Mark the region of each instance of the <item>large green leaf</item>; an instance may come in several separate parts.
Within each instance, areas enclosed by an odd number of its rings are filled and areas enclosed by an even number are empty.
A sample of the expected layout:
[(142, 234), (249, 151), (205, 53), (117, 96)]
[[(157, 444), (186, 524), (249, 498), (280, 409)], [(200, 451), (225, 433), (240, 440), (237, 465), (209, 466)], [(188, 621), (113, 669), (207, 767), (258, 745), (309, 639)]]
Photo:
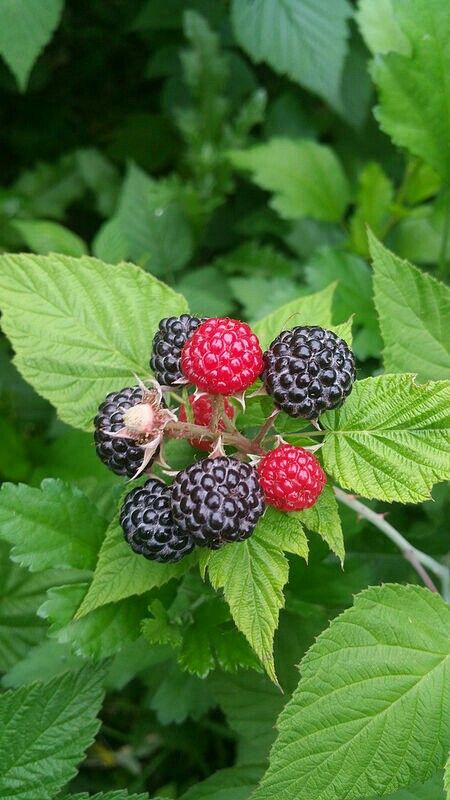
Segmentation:
[(56, 406), (61, 418), (73, 426), (89, 429), (99, 403), (108, 392), (135, 383), (135, 374), (144, 377), (149, 373), (148, 361), (152, 338), (161, 317), (186, 311), (185, 300), (169, 288), (131, 264), (109, 265), (87, 256), (77, 259), (60, 255), (42, 256), (21, 255), (0, 255), (0, 306), (3, 313), (2, 327), (14, 347), (16, 366), (37, 391)]
[(3, 0), (0, 4), (0, 52), (13, 73), (21, 90), (26, 88), (30, 72), (35, 61), (51, 37), (58, 24), (64, 5), (64, 0), (48, 0), (44, 3), (40, 0)]
[(99, 607), (135, 595), (143, 594), (152, 588), (160, 586), (172, 579), (183, 575), (194, 563), (196, 554), (184, 559), (176, 564), (161, 564), (157, 562), (147, 560), (133, 552), (125, 540), (122, 529), (116, 518), (109, 527), (100, 552), (93, 579), (78, 611), (77, 619)]
[(334, 800), (338, 797), (353, 800), (379, 793), (383, 795), (416, 781), (425, 781), (443, 764), (449, 739), (450, 704), (448, 672), (450, 609), (439, 596), (419, 587), (394, 585), (370, 588), (357, 596), (354, 606), (332, 622), (328, 630), (321, 634), (301, 663), (302, 680), (278, 721), (279, 735), (272, 749), (269, 770), (253, 796), (254, 800)]
[(100, 724), (96, 717), (101, 705), (103, 694), (101, 684), (103, 672), (86, 667), (77, 673), (68, 672), (47, 683), (36, 683), (2, 694), (0, 699), (0, 798), (7, 800), (51, 800), (59, 790), (76, 773), (76, 766), (81, 759), (85, 750), (92, 742)]
[(40, 490), (25, 485), (3, 484), (0, 493), (0, 537), (12, 545), (11, 559), (33, 571), (62, 567), (86, 570), (93, 569), (106, 527), (106, 522), (98, 513), (95, 507), (81, 491), (57, 480), (50, 479), (43, 481)]
[(128, 794), (128, 790), (115, 790), (104, 793), (100, 793), (92, 795), (85, 793), (73, 795), (66, 795), (61, 800), (149, 800), (149, 797), (147, 793), (136, 795), (138, 794)]
[(422, 386), (415, 384), (412, 375), (383, 375), (378, 377), (357, 381), (350, 396), (339, 410), (324, 414), (320, 419), (327, 433), (322, 451), (325, 468), (341, 486), (364, 496), (388, 501), (417, 502), (428, 499), (433, 483), (450, 478), (450, 439), (448, 433), (450, 410), (450, 381), (430, 382)]
[(254, 182), (263, 189), (275, 193), (270, 204), (285, 219), (294, 219), (305, 217), (327, 221), (340, 221), (350, 198), (348, 182), (339, 160), (329, 147), (307, 140), (293, 140), (285, 138), (275, 138), (267, 142), (245, 150), (232, 150), (229, 155), (232, 164), (239, 169), (250, 171)]
[(450, 375), (450, 343), (449, 339), (450, 319), (450, 291), (448, 287), (399, 258), (384, 247), (375, 237), (370, 235), (370, 246), (374, 270), (374, 288), (375, 300), (385, 347), (383, 355), (386, 370), (393, 372), (416, 372), (420, 381), (445, 378)]
[(434, 776), (424, 783), (416, 783), (406, 788), (400, 789), (396, 792), (387, 796), (382, 797), (371, 798), (371, 800), (444, 800), (442, 781), (442, 772), (438, 771)]
[(277, 72), (285, 74), (305, 87), (318, 94), (339, 110), (341, 106), (340, 86), (347, 49), (347, 20), (351, 15), (351, 5), (344, 0), (336, 0), (331, 4), (325, 0), (233, 0), (232, 19), (235, 35), (239, 43), (249, 54), (255, 62), (267, 61)]
[(335, 285), (331, 283), (328, 287), (319, 292), (313, 294), (302, 296), (282, 306), (254, 324), (253, 329), (259, 339), (262, 348), (266, 349), (280, 332), (298, 325), (311, 325), (316, 324), (328, 328), (332, 326), (332, 304)]
[(450, 154), (448, 146), (450, 135), (450, 52), (448, 45), (448, 33), (450, 29), (450, 4), (441, 0), (395, 0), (393, 6), (399, 27), (408, 40), (411, 47), (411, 55), (404, 55), (397, 52), (391, 52), (377, 58), (373, 65), (372, 73), (380, 94), (380, 104), (375, 112), (382, 128), (398, 146), (404, 147), (430, 164), (446, 181), (450, 182)]
[[(290, 552), (302, 553), (306, 558), (307, 552), (306, 541), (299, 522), (279, 514), (268, 512), (260, 521), (252, 536), (244, 542), (226, 545), (220, 550), (206, 555), (203, 563), (207, 565), (210, 581), (215, 589), (223, 588), (225, 598), (230, 607), (232, 616), (237, 627), (246, 637), (272, 680), (276, 681), (273, 657), (273, 637), (278, 624), (279, 611), (284, 605), (283, 588), (288, 579), (288, 562), (283, 553), (283, 545)], [(295, 530), (286, 531), (286, 525), (293, 525)]]

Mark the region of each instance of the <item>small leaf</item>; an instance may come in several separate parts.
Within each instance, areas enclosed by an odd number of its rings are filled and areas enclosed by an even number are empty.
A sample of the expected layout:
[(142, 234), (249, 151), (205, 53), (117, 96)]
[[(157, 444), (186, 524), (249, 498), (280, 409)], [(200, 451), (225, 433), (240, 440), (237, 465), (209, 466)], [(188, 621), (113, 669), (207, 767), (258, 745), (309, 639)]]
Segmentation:
[(253, 766), (238, 766), (222, 769), (211, 775), (205, 780), (192, 787), (185, 793), (181, 796), (180, 800), (247, 800), (256, 786), (263, 771), (262, 767)]
[(155, 275), (169, 277), (188, 262), (193, 252), (193, 241), (192, 232), (183, 209), (178, 200), (174, 186), (153, 180), (135, 165), (131, 165), (122, 188), (116, 218), (120, 225), (123, 236), (127, 243), (127, 257), (138, 263), (143, 264)]
[(450, 28), (450, 5), (442, 0), (396, 0), (394, 8), (398, 25), (407, 38), (411, 47), (411, 55), (403, 55), (397, 52), (391, 52), (377, 57), (372, 67), (372, 75), (378, 87), (380, 103), (375, 112), (377, 118), (383, 131), (387, 133), (398, 146), (407, 148), (410, 152), (424, 160), (439, 173), (446, 182), (450, 182), (450, 155), (448, 144), (450, 137), (450, 120), (448, 111), (450, 102), (450, 85), (448, 78), (450, 71), (450, 52), (448, 46), (448, 32)]
[(13, 73), (21, 90), (25, 90), (32, 67), (41, 51), (49, 41), (60, 20), (64, 4), (62, 0), (48, 0), (44, 3), (39, 0), (2, 0), (0, 7), (0, 52)]
[(196, 554), (186, 558), (175, 564), (163, 564), (153, 561), (147, 560), (143, 557), (134, 553), (125, 540), (122, 529), (117, 519), (114, 519), (107, 531), (98, 559), (93, 579), (77, 613), (78, 619), (98, 607), (135, 595), (144, 594), (152, 588), (161, 586), (174, 578), (179, 577), (189, 570), (195, 561)]
[(394, 10), (395, 6), (395, 0), (359, 0), (359, 7), (355, 17), (362, 35), (367, 45), (373, 54), (390, 52), (392, 51), (408, 55), (411, 51), (410, 43), (398, 24)]
[(339, 110), (341, 105), (340, 94), (340, 85), (347, 48), (348, 27), (347, 20), (352, 13), (350, 4), (343, 0), (336, 0), (331, 5), (324, 0), (233, 0), (232, 17), (234, 32), (239, 43), (249, 54), (256, 63), (267, 61), (277, 72), (287, 75), (302, 86), (318, 94)]
[(327, 483), (317, 501), (312, 508), (301, 511), (296, 514), (303, 525), (310, 530), (318, 533), (340, 560), (342, 565), (345, 555), (345, 550), (341, 522), (339, 514), (337, 502), (330, 484)]
[(331, 283), (325, 290), (309, 295), (303, 296), (284, 305), (253, 325), (253, 330), (258, 337), (262, 348), (266, 349), (281, 331), (300, 325), (320, 325), (329, 329), (333, 323), (331, 313), (333, 294), (337, 285)]
[(50, 623), (49, 635), (62, 644), (69, 643), (74, 652), (89, 658), (99, 660), (114, 654), (119, 651), (127, 644), (139, 638), (141, 630), (141, 623), (147, 612), (148, 597), (131, 597), (116, 603), (111, 603), (95, 610), (78, 620), (73, 617), (87, 589), (87, 583), (78, 583), (50, 589), (45, 602), (37, 612)]
[(308, 561), (308, 542), (301, 523), (299, 513), (285, 513), (277, 510), (271, 507), (267, 507), (264, 519), (264, 527), (272, 531), (272, 536), (274, 540), (285, 552), (298, 555)]
[(15, 220), (13, 224), (14, 228), (18, 231), (26, 246), (32, 251), (39, 254), (46, 255), (52, 252), (59, 253), (70, 256), (78, 257), (86, 254), (87, 250), (86, 246), (82, 239), (67, 228), (55, 222), (44, 220)]
[(284, 604), (283, 588), (288, 578), (288, 563), (276, 538), (270, 516), (261, 518), (251, 538), (243, 542), (225, 545), (221, 550), (209, 554), (207, 561), (208, 572), (211, 583), (215, 589), (223, 588), (225, 597), (237, 628), (244, 634), (272, 680), (276, 683), (276, 678), (273, 659), (273, 637), (278, 624), (279, 611)]
[(181, 645), (183, 639), (181, 630), (179, 625), (175, 624), (171, 621), (169, 615), (160, 600), (154, 600), (149, 607), (149, 611), (153, 614), (153, 618), (145, 619), (142, 624), (142, 632), (147, 641), (153, 644), (167, 644), (175, 648)]
[(356, 209), (350, 221), (351, 239), (351, 248), (366, 258), (368, 254), (367, 225), (377, 235), (382, 236), (387, 226), (391, 205), (393, 201), (394, 192), (392, 183), (378, 163), (370, 161), (359, 175), (359, 185), (356, 200)]
[(77, 259), (61, 255), (41, 256), (21, 255), (0, 255), (0, 289), (3, 330), (10, 339), (15, 351), (15, 364), (28, 382), (56, 407), (61, 418), (75, 427), (90, 429), (98, 406), (107, 393), (135, 383), (134, 374), (145, 378), (149, 372), (148, 360), (152, 338), (162, 316), (182, 313), (188, 309), (184, 299), (169, 288), (131, 264), (109, 265), (87, 256)]
[(52, 568), (69, 568), (87, 570), (94, 569), (98, 551), (103, 540), (106, 527), (106, 522), (98, 513), (95, 507), (81, 491), (58, 480), (46, 479), (39, 489), (24, 485), (3, 484), (0, 493), (0, 537), (12, 545), (11, 559), (34, 572)]
[(269, 768), (260, 786), (253, 796), (254, 800), (271, 800), (274, 796), (284, 800), (333, 800), (343, 797), (353, 800), (378, 794), (385, 795), (416, 781), (426, 781), (442, 765), (445, 757), (450, 707), (446, 669), (449, 653), (447, 633), (450, 622), (450, 610), (440, 596), (420, 587), (388, 585), (367, 589), (356, 597), (354, 606), (335, 619), (310, 649), (300, 665), (302, 677), (297, 689), (278, 720), (279, 735), (272, 749)]
[(300, 217), (310, 217), (317, 220), (332, 221), (340, 221), (350, 198), (348, 182), (339, 160), (329, 147), (306, 140), (293, 140), (281, 138), (275, 138), (266, 143), (244, 150), (232, 150), (229, 155), (231, 162), (236, 168), (250, 171), (254, 182), (263, 189), (275, 193), (270, 204), (285, 219), (296, 219)]
[(341, 486), (369, 498), (402, 502), (419, 502), (429, 498), (432, 484), (450, 478), (450, 440), (448, 435), (450, 398), (450, 381), (430, 382), (423, 386), (415, 385), (412, 375), (383, 375), (378, 377), (357, 381), (350, 396), (339, 410), (322, 415), (321, 422), (327, 432), (322, 451), (325, 468)]
[(401, 260), (383, 246), (375, 237), (370, 235), (370, 247), (374, 269), (374, 285), (375, 301), (380, 321), (380, 325), (385, 347), (383, 352), (385, 369), (392, 372), (417, 372), (419, 381), (446, 378), (450, 373), (450, 350), (448, 333), (450, 324), (450, 289), (405, 261)]
[(100, 724), (96, 717), (101, 705), (103, 695), (101, 684), (103, 675), (101, 671), (86, 667), (76, 673), (70, 672), (57, 677), (48, 683), (37, 683), (4, 693), (0, 697), (0, 798), (23, 800), (51, 800), (58, 792), (76, 773), (76, 767), (87, 748), (92, 742)]

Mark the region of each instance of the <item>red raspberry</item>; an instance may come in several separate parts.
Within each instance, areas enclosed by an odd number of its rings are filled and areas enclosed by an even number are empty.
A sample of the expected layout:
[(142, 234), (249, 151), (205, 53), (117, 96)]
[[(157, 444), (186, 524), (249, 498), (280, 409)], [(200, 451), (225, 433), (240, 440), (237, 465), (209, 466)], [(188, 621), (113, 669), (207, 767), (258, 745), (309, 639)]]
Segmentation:
[(311, 453), (303, 448), (285, 444), (269, 452), (261, 461), (258, 466), (260, 482), (265, 494), (267, 503), (283, 511), (290, 511), (307, 509), (314, 505), (326, 484), (326, 476), (317, 458)]
[[(211, 421), (213, 410), (212, 402), (209, 397), (203, 395), (195, 399), (192, 394), (189, 398), (190, 405), (192, 406), (193, 414), (195, 424), (208, 427)], [(212, 446), (209, 441), (198, 439), (189, 440), (193, 446), (205, 451), (209, 451)], [(234, 416), (234, 411), (233, 407), (225, 397), (224, 399), (224, 406), (226, 415), (232, 420)], [(185, 406), (181, 405), (179, 412), (179, 419), (183, 422), (187, 421)], [(225, 424), (223, 420), (219, 420), (219, 431), (225, 431)]]
[(240, 392), (250, 386), (262, 372), (263, 366), (262, 352), (257, 338), (246, 323), (227, 318), (211, 318), (202, 323), (187, 342), (182, 351), (181, 366), (184, 376), (199, 388), (211, 394), (230, 395)]

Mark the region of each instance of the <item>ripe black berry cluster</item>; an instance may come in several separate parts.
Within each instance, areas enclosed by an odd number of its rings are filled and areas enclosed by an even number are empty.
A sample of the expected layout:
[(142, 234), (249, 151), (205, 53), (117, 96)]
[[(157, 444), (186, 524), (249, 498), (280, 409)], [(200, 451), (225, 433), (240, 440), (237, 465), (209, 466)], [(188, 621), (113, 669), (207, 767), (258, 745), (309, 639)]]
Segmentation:
[[(163, 563), (179, 561), (197, 546), (217, 549), (226, 544), (240, 542), (251, 536), (268, 503), (283, 511), (306, 509), (316, 502), (327, 480), (319, 461), (311, 450), (284, 442), (270, 431), (279, 411), (314, 422), (315, 426), (321, 413), (339, 407), (351, 391), (355, 375), (355, 358), (345, 342), (331, 331), (315, 326), (298, 326), (280, 333), (264, 354), (256, 336), (245, 322), (226, 318), (203, 319), (185, 314), (161, 320), (151, 346), (150, 365), (156, 379), (108, 394), (94, 419), (96, 451), (105, 465), (115, 473), (133, 478), (156, 469), (142, 486), (131, 489), (124, 501), (120, 517), (125, 539), (136, 554)], [(274, 409), (257, 433), (249, 438), (236, 428), (237, 405), (233, 398), (245, 405), (244, 392), (260, 378), (263, 384), (256, 391), (273, 397)], [(209, 454), (176, 474), (170, 486), (161, 477), (174, 474), (164, 460), (164, 443), (167, 438), (184, 439)]]

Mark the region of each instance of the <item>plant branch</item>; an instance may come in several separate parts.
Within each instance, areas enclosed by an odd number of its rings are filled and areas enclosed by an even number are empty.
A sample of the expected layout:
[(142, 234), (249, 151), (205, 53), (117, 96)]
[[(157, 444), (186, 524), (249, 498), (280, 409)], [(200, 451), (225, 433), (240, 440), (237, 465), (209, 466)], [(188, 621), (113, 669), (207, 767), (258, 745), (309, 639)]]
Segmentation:
[(252, 441), (254, 445), (260, 445), (273, 425), (274, 421), (280, 412), (279, 408), (274, 410), (267, 418)]
[(412, 546), (407, 539), (379, 514), (355, 498), (334, 486), (334, 492), (338, 500), (359, 515), (370, 522), (389, 538), (400, 550), (419, 575), (426, 586), (432, 591), (437, 592), (437, 588), (428, 574), (427, 569), (440, 579), (442, 595), (446, 601), (450, 601), (450, 570), (427, 554)]
[[(169, 423), (165, 429), (165, 433), (169, 436), (176, 439), (205, 439), (214, 442), (217, 438), (217, 432), (203, 426), (180, 421)], [(226, 431), (221, 434), (224, 445), (230, 445), (247, 454), (265, 454), (263, 450), (249, 439), (242, 435), (239, 431), (235, 430), (234, 432), (228, 432)]]

